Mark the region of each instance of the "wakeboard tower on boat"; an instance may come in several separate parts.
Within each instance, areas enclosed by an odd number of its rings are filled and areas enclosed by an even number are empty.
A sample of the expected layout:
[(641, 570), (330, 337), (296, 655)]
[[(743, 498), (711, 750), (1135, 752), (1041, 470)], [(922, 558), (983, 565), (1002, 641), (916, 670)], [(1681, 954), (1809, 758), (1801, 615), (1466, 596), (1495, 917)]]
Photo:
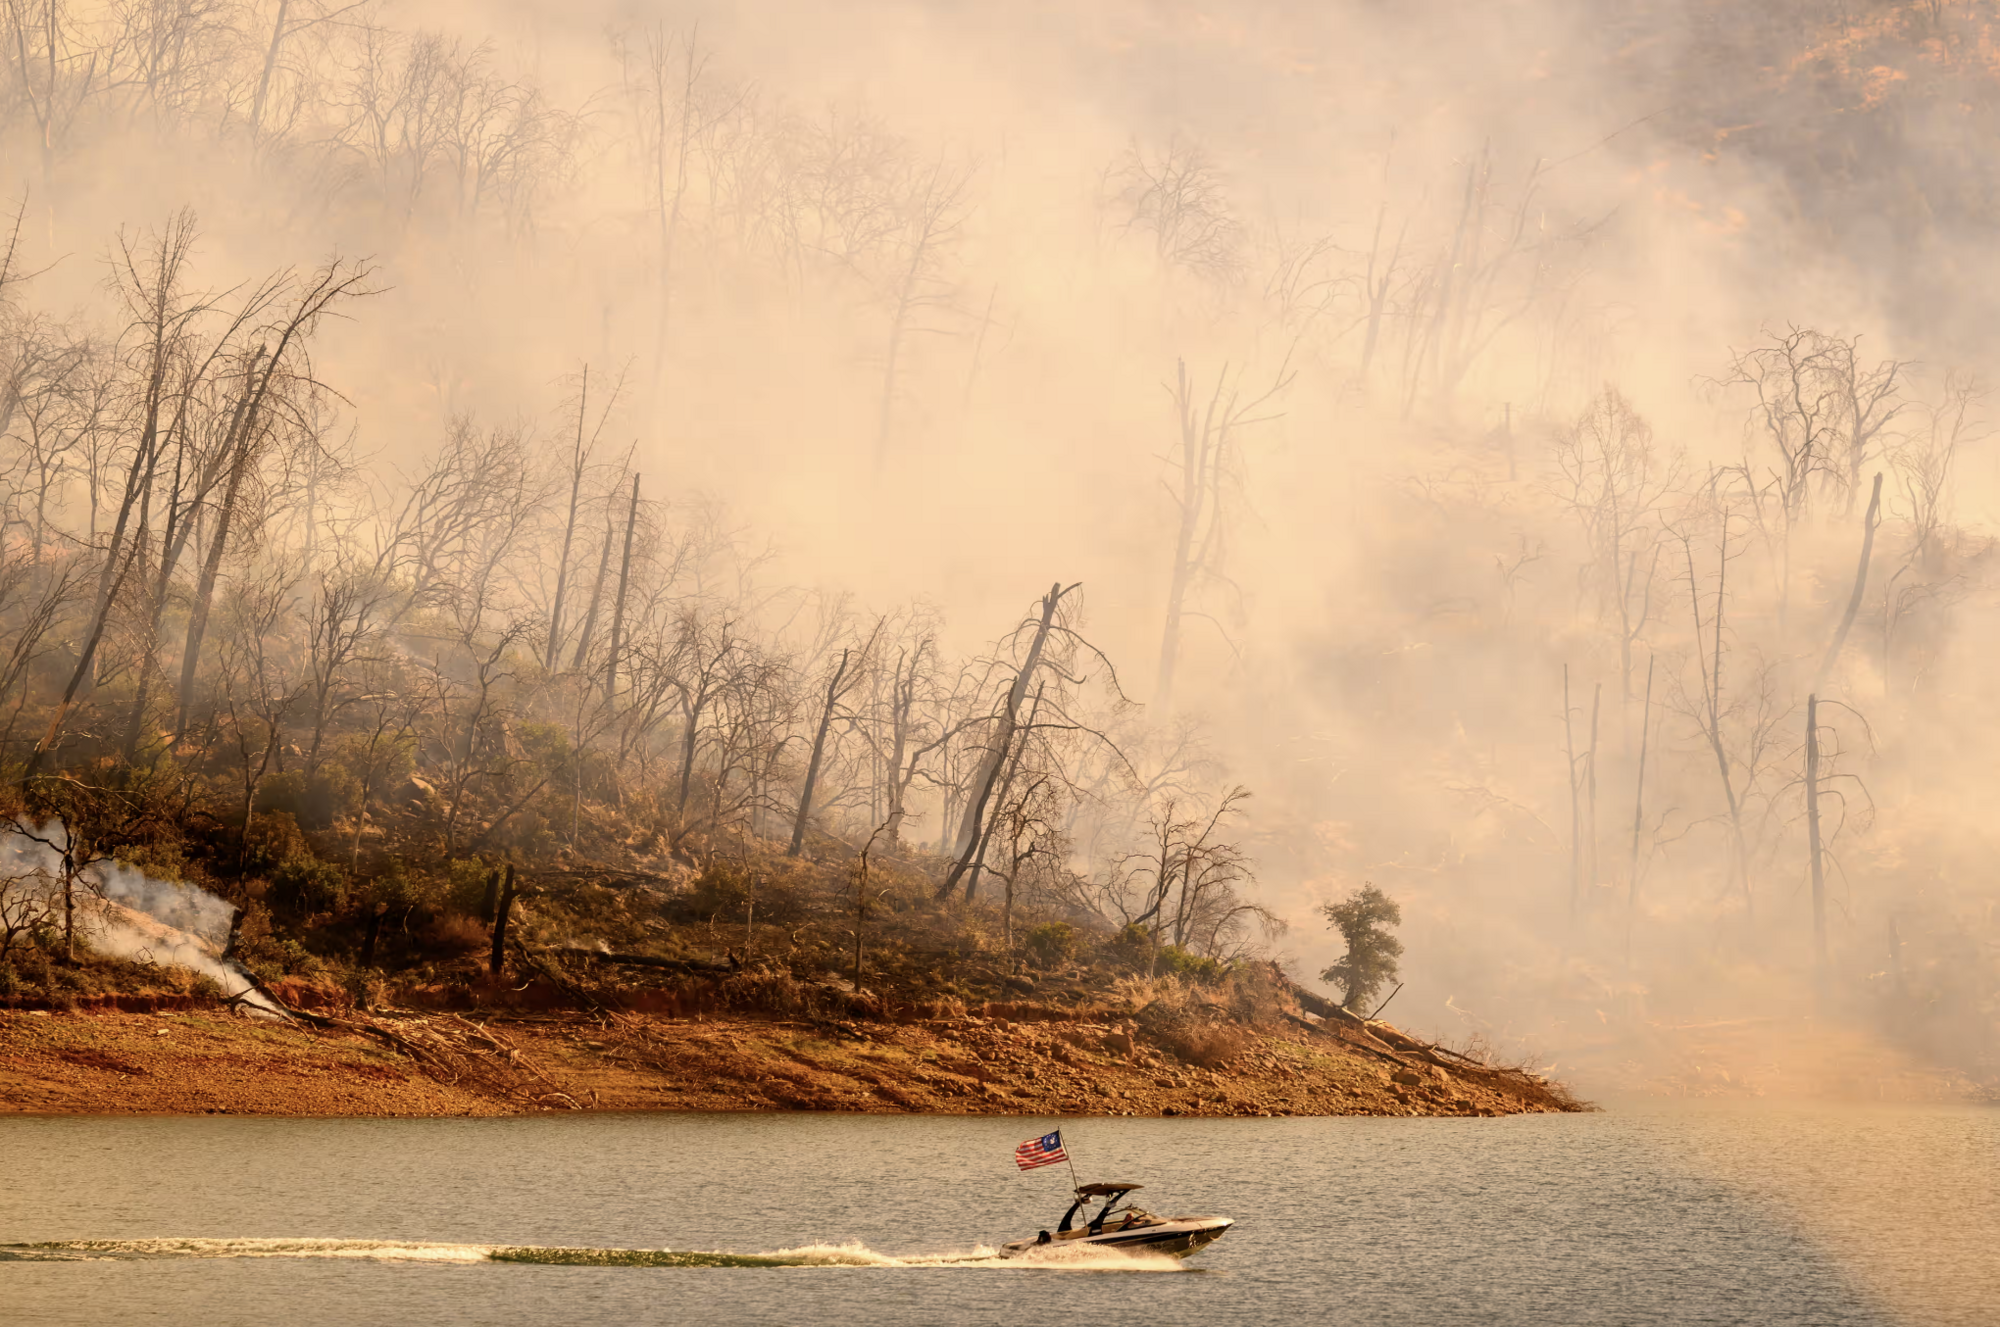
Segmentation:
[[(1015, 1257), (1044, 1248), (1112, 1247), (1122, 1251), (1161, 1254), (1179, 1258), (1191, 1255), (1221, 1237), (1233, 1224), (1233, 1219), (1214, 1216), (1154, 1216), (1134, 1204), (1118, 1207), (1120, 1200), (1144, 1186), (1132, 1183), (1093, 1183), (1075, 1188), (1076, 1198), (1053, 1233), (1043, 1229), (1036, 1238), (1019, 1240), (1001, 1246), (1002, 1257)], [(1080, 1211), (1100, 1197), (1104, 1204), (1079, 1228), (1075, 1222)]]

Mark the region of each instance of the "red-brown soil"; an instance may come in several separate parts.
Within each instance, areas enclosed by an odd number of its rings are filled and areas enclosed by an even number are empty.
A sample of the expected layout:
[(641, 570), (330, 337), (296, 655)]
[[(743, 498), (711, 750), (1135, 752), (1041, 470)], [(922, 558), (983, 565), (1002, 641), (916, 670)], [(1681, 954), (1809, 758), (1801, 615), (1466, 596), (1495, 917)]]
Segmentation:
[(463, 1015), (428, 1012), (342, 1017), (320, 1030), (207, 1008), (157, 1012), (0, 1010), (0, 1112), (382, 1116), (496, 1115), (551, 1110), (792, 1110), (1027, 1115), (1489, 1115), (1578, 1108), (1560, 1089), (1521, 1073), (1466, 1065), (1444, 1068), (1384, 1025), (1375, 1030), (1397, 1046), (1387, 1053), (1326, 1031), (1294, 1026), (1245, 1034), (1241, 1050), (1213, 1070), (1190, 1064), (1136, 1036), (1130, 1021), (1021, 1021), (1001, 1015), (897, 1022), (800, 1022), (741, 1016), (678, 1017), (564, 1012)]

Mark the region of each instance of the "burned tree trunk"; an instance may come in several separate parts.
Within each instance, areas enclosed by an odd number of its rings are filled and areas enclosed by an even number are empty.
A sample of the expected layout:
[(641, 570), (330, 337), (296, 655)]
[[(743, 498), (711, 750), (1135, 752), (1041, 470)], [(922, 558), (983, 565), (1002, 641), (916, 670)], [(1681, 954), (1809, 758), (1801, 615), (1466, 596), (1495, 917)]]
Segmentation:
[(503, 973), (505, 948), (512, 907), (516, 896), (515, 868), (510, 862), (505, 869), (505, 881), (500, 893), (493, 929), (489, 968), (492, 975), (497, 978)]
[(986, 810), (1016, 731), (1019, 712), (1032, 677), (1039, 666), (1061, 599), (1076, 586), (1064, 589), (1058, 581), (1041, 601), (1041, 615), (1024, 664), (1014, 680), (996, 720), (995, 732), (972, 783), (977, 790), (967, 806), (959, 830), (958, 857), (934, 897), (940, 902), (948, 898), (971, 865), (971, 858), (980, 846)]
[(1648, 675), (1642, 713), (1641, 739), (1635, 783), (1635, 804), (1628, 878), (1628, 897), (1626, 915), (1626, 965), (1630, 968), (1632, 931), (1639, 877), (1641, 840), (1642, 836), (1644, 785), (1649, 744), (1650, 722), (1650, 706), (1656, 660), (1649, 657)]
[[(233, 433), (227, 444), (229, 468), (214, 531), (202, 565), (184, 642), (175, 727), (176, 734), (185, 732), (188, 725), (201, 652), (216, 584), (257, 433), (257, 415), (277, 362), (274, 356), (253, 392), (246, 392), (245, 406), (233, 423)], [(254, 382), (265, 352), (261, 346), (252, 357), (250, 373)]]
[(828, 685), (820, 722), (817, 727), (786, 856), (796, 857), (801, 855), (828, 732), (843, 690), (842, 684), (846, 677), (851, 651), (844, 648), (839, 663)]
[(610, 560), (615, 537), (615, 516), (614, 511), (607, 502), (606, 531), (601, 547), (600, 560), (578, 643), (570, 664), (572, 671), (579, 671), (584, 667), (593, 638), (605, 583), (608, 577)]
[(581, 488), (587, 456), (583, 442), (589, 390), (589, 366), (585, 364), (579, 398), (576, 435), (571, 466), (568, 506), (557, 570), (556, 584), (551, 607), (548, 635), (543, 662), (545, 671), (554, 672), (562, 635), (564, 610), (572, 548), (576, 529)]
[(481, 921), (489, 926), (496, 924), (503, 871), (496, 866), (488, 875), (481, 907)]
[[(1823, 988), (1826, 981), (1828, 966), (1822, 832), (1819, 802), (1819, 775), (1820, 757), (1817, 716), (1818, 696), (1808, 695), (1806, 724), (1805, 771), (1805, 791), (1810, 860), (1815, 975), (1817, 983)], [(1879, 476), (1876, 493), (1879, 498)]]
[(1578, 912), (1581, 878), (1581, 841), (1580, 836), (1581, 814), (1577, 781), (1569, 680), (1569, 668), (1565, 663), (1563, 673), (1563, 707), (1567, 780), (1571, 815), (1571, 830), (1568, 913), (1573, 922)]
[(620, 570), (612, 615), (610, 646), (606, 668), (605, 703), (607, 711), (614, 710), (619, 657), (623, 646), (624, 615), (630, 578), (634, 533), (639, 497), (640, 477), (636, 472), (633, 477), (632, 492), (624, 536)]
[(1009, 795), (1040, 708), (1043, 694), (1043, 687), (1038, 685), (1036, 697), (1027, 722), (1007, 764), (1006, 772), (999, 789), (996, 814), (988, 823), (977, 849), (971, 860), (971, 871), (966, 883), (965, 900), (969, 904), (974, 898), (984, 866), (984, 862), (993, 837), (1007, 808)]
[(1588, 835), (1587, 839), (1585, 880), (1593, 894), (1600, 881), (1597, 800), (1597, 759), (1599, 747), (1599, 725), (1603, 684), (1599, 682), (1594, 685), (1590, 732), (1590, 743), (1586, 764), (1586, 820)]
[(1857, 570), (1848, 605), (1815, 676), (1813, 687), (1815, 693), (1823, 688), (1830, 675), (1856, 617), (1865, 592), (1875, 533), (1879, 519), (1883, 475), (1878, 472), (1874, 478), (1871, 498), (1864, 517), (1864, 532)]

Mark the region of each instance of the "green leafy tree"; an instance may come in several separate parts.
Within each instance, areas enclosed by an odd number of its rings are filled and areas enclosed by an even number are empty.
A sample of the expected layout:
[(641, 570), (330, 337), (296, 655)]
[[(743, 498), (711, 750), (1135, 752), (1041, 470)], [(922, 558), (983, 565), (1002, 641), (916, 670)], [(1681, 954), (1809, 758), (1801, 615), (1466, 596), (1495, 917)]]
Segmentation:
[(1322, 905), (1321, 910), (1332, 928), (1338, 931), (1346, 942), (1347, 954), (1321, 974), (1322, 980), (1339, 985), (1344, 989), (1343, 1006), (1356, 1010), (1372, 1002), (1382, 987), (1396, 980), (1403, 945), (1389, 930), (1402, 922), (1400, 906), (1370, 882), (1342, 901)]

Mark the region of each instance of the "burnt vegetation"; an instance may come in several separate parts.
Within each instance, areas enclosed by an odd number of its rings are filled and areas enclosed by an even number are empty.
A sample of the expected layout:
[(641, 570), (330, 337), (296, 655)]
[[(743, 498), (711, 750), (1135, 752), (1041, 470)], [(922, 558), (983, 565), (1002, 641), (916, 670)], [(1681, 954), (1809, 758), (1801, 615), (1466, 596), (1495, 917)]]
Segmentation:
[[(230, 951), (271, 988), (330, 1003), (539, 1001), (607, 1010), (753, 1010), (825, 1021), (917, 1010), (1118, 1008), (1187, 1064), (1226, 1063), (1253, 1029), (1308, 1016), (1337, 1031), (1393, 993), (1400, 917), (1425, 1012), (1508, 1044), (1800, 996), (1938, 1061), (1992, 1073), (2000, 979), (1981, 812), (1965, 804), (1991, 636), (1992, 554), (1967, 470), (1988, 436), (1982, 353), (1930, 256), (1989, 221), (1993, 90), (1991, 5), (1803, 5), (1725, 25), (1673, 6), (1614, 6), (1584, 71), (1672, 114), (1607, 118), (1600, 142), (1536, 142), (1531, 121), (1429, 142), (1298, 140), (1341, 178), (1287, 193), (1245, 145), (1164, 126), (1093, 142), (1094, 160), (1020, 164), (854, 102), (775, 93), (696, 26), (624, 22), (570, 66), (335, 0), (33, 1), (0, 11), (0, 134), (12, 201), (0, 269), (0, 811), (63, 860), (0, 873), (0, 996), (130, 990), (145, 967), (89, 955), (73, 920), (86, 857), (201, 886), (241, 909)], [(1857, 288), (1837, 315), (1772, 275), (1769, 304), (1673, 334), (1671, 384), (1644, 366), (1681, 310), (1632, 310), (1628, 217), (1702, 175), (1619, 193), (1645, 155), (1773, 168), (1787, 237), (1744, 242), (1784, 270), (1800, 244)], [(741, 450), (780, 486), (823, 485), (844, 536), (905, 564), (978, 554), (1016, 585), (1003, 612), (860, 598), (786, 566), (764, 513), (703, 491), (698, 463)], [(1270, 968), (1287, 909), (1317, 905), (1344, 937), (1335, 1007)], [(103, 183), (139, 154), (194, 169), (229, 201), (204, 209)], [(1098, 530), (1121, 579), (1082, 586), (1043, 532), (1130, 506)], [(1108, 449), (1085, 498), (1052, 473), (1085, 438)], [(1732, 237), (1741, 222), (1718, 183), (1701, 225)], [(1878, 248), (1895, 255), (1893, 296), (1860, 287)], [(1918, 130), (1948, 105), (1976, 131)]]

